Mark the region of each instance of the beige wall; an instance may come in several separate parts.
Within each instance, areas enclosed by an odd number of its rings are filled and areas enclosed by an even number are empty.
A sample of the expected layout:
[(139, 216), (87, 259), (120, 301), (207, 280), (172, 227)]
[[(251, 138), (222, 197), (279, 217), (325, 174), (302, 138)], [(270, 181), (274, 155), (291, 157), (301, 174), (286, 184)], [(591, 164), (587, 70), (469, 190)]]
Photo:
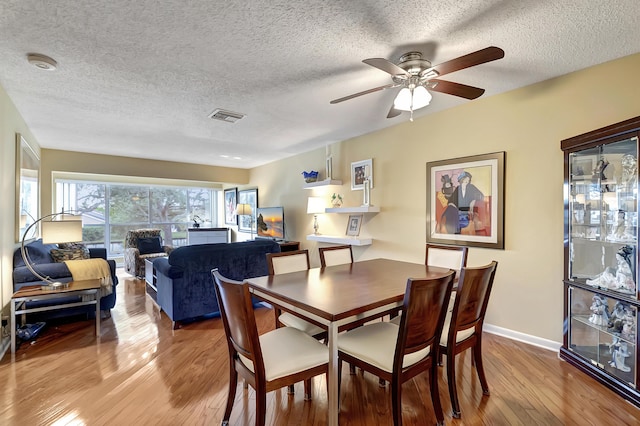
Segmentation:
[(140, 159), (125, 157), (83, 153), (46, 149), (42, 149), (42, 191), (41, 196), (43, 201), (42, 214), (51, 213), (52, 204), (53, 174), (63, 175), (67, 173), (73, 173), (98, 176), (105, 175), (130, 178), (132, 182), (138, 178), (152, 178), (158, 182), (176, 180), (194, 182), (199, 184), (229, 182), (240, 184), (247, 184), (249, 176), (249, 171), (245, 169), (227, 168), (165, 161)]
[(15, 167), (15, 159), (16, 133), (20, 133), (38, 153), (40, 149), (36, 140), (26, 125), (23, 119), (4, 89), (0, 86), (0, 206), (2, 206), (0, 220), (0, 308), (4, 307), (5, 312), (13, 292), (12, 277), (13, 253), (16, 247), (15, 240), (15, 211), (16, 207), (15, 196), (16, 190)]
[[(365, 217), (362, 231), (375, 239), (372, 246), (354, 248), (356, 260), (382, 257), (423, 262), (426, 233), (426, 162), (506, 150), (505, 250), (470, 249), (469, 265), (485, 264), (494, 259), (500, 262), (487, 320), (490, 325), (560, 343), (562, 337), (563, 157), (559, 147), (561, 139), (640, 115), (640, 86), (636, 84), (636, 76), (640, 70), (639, 54), (508, 93), (469, 102), (459, 107), (410, 122), (406, 120), (391, 128), (332, 145), (335, 177), (343, 180), (343, 186), (304, 190), (302, 170), (324, 170), (325, 150), (321, 149), (252, 169), (248, 182), (244, 171), (157, 161), (43, 150), (43, 206), (50, 210), (51, 172), (57, 171), (139, 176), (233, 183), (225, 186), (258, 187), (260, 206), (284, 206), (288, 239), (301, 241), (303, 247), (311, 250), (313, 264), (318, 266), (317, 243), (308, 241), (305, 236), (312, 233), (312, 217), (306, 214), (307, 197), (313, 195), (330, 196), (332, 192), (343, 193), (346, 206), (361, 205), (361, 192), (349, 190), (349, 162), (374, 158), (374, 186), (371, 192), (372, 204), (381, 206), (382, 212)], [(32, 138), (6, 94), (0, 92), (3, 110), (0, 119), (2, 135), (2, 206), (14, 206), (13, 147), (14, 132), (20, 131)], [(3, 306), (8, 303), (6, 295), (11, 286), (11, 256), (13, 249), (13, 214), (1, 216), (3, 264), (2, 274)], [(320, 215), (320, 233), (345, 234), (346, 215)]]
[[(456, 108), (419, 119), (412, 123), (407, 120), (396, 126), (334, 145), (331, 151), (339, 153), (334, 165), (334, 176), (343, 180), (343, 186), (303, 191), (300, 172), (304, 170), (324, 170), (324, 149), (280, 161), (252, 170), (251, 183), (260, 185), (260, 205), (284, 205), (288, 238), (298, 240), (313, 253), (312, 261), (318, 266), (317, 247), (321, 244), (306, 240), (305, 235), (312, 233), (312, 218), (305, 214), (307, 197), (313, 194), (329, 197), (333, 191), (344, 194), (346, 206), (361, 205), (361, 191), (350, 191), (349, 162), (374, 158), (374, 187), (371, 192), (371, 202), (383, 210), (364, 219), (363, 230), (374, 238), (373, 246), (354, 248), (354, 255), (358, 260), (381, 257), (423, 262), (426, 237), (426, 162), (506, 150), (505, 250), (470, 249), (469, 266), (485, 264), (495, 259), (499, 264), (486, 322), (494, 326), (556, 342), (562, 341), (563, 309), (563, 157), (559, 140), (640, 115), (640, 86), (636, 83), (640, 70), (640, 54), (500, 95), (479, 99)], [(320, 217), (320, 233), (345, 235), (346, 216), (325, 214)]]

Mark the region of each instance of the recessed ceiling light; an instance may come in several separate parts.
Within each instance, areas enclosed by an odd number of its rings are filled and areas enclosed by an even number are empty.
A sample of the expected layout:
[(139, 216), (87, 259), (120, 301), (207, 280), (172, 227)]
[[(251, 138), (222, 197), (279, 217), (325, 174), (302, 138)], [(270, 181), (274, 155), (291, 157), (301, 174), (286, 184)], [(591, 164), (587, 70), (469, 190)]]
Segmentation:
[(229, 158), (229, 155), (221, 154), (220, 157), (225, 158)]
[(57, 62), (53, 59), (47, 56), (39, 54), (34, 54), (32, 53), (27, 55), (28, 62), (33, 65), (40, 69), (50, 71), (54, 71), (57, 67)]
[(236, 156), (232, 158), (236, 160), (240, 160), (243, 158), (241, 157)]

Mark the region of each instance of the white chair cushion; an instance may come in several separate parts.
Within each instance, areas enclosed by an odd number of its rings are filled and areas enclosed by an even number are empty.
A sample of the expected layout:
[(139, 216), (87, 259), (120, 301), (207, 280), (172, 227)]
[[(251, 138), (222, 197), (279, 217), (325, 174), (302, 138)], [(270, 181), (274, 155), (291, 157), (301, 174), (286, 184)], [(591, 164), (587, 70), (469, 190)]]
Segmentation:
[(433, 266), (453, 269), (459, 272), (463, 265), (463, 252), (457, 250), (441, 249), (430, 247), (428, 253), (428, 266)]
[(278, 318), (281, 323), (287, 327), (292, 327), (301, 331), (311, 336), (314, 336), (325, 331), (325, 330), (303, 319), (291, 314), (287, 312), (283, 312)]
[(328, 250), (324, 251), (324, 257), (326, 266), (331, 266), (352, 263), (351, 256), (351, 252), (349, 248), (343, 248), (345, 249)]
[[(442, 333), (440, 343), (441, 346), (447, 346), (447, 343), (452, 313), (452, 311), (448, 310), (446, 315)], [(468, 338), (473, 335), (475, 331), (475, 327), (470, 327), (470, 328), (463, 330), (458, 331), (456, 335), (456, 343), (460, 342)]]
[[(341, 351), (353, 356), (388, 372), (392, 372), (393, 368), (393, 362), (399, 330), (398, 326), (389, 322), (379, 322), (363, 326), (342, 334), (338, 335), (338, 347)], [(405, 368), (412, 365), (426, 357), (430, 351), (430, 346), (420, 351), (405, 356), (403, 362), (403, 367)]]
[[(259, 337), (265, 368), (266, 380), (270, 381), (282, 377), (319, 366), (328, 363), (329, 356), (328, 347), (322, 344), (315, 339), (295, 328), (283, 327), (264, 334)], [(254, 371), (253, 363), (247, 358), (241, 355), (239, 357), (242, 362), (249, 370)]]
[(306, 270), (308, 269), (307, 258), (307, 254), (294, 254), (296, 255), (276, 256), (271, 259), (275, 275)]

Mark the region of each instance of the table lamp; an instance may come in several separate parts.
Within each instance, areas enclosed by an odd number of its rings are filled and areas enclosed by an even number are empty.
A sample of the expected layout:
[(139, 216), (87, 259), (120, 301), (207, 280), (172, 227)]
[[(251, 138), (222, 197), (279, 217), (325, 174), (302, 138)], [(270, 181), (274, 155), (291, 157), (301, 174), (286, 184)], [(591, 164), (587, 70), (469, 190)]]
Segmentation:
[(236, 215), (241, 216), (250, 216), (250, 239), (253, 239), (253, 216), (252, 218), (253, 213), (252, 208), (250, 204), (244, 204), (240, 203), (242, 204), (237, 204), (236, 211)]
[(318, 214), (325, 213), (325, 200), (321, 197), (309, 197), (308, 199), (307, 214), (314, 214), (314, 220), (313, 227), (315, 236), (319, 234), (318, 230), (319, 228), (317, 217), (318, 219)]

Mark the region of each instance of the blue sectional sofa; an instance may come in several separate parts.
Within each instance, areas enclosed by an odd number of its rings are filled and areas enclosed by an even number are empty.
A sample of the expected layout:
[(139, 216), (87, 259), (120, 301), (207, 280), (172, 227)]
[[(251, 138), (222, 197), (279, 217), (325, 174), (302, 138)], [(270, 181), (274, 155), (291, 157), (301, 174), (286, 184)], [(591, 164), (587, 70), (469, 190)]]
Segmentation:
[[(72, 281), (72, 275), (64, 262), (55, 262), (50, 251), (59, 247), (54, 244), (43, 244), (41, 238), (24, 245), (32, 264), (38, 273), (55, 281), (66, 282)], [(25, 286), (40, 285), (45, 283), (33, 275), (31, 271), (26, 267), (19, 248), (14, 252), (13, 261), (13, 282), (14, 292)], [(113, 285), (112, 293), (100, 299), (100, 310), (109, 312), (116, 304), (116, 286), (118, 282), (116, 274), (116, 264), (114, 260), (107, 260), (106, 249), (102, 248), (89, 248), (90, 258), (103, 258), (109, 263)], [(82, 314), (86, 313), (90, 317), (95, 317), (95, 306), (81, 306), (66, 309), (43, 312), (29, 315), (40, 320), (45, 320), (52, 318)], [(74, 297), (57, 299), (53, 302), (30, 302), (28, 306), (33, 307), (44, 304), (49, 305), (56, 303), (70, 303)], [(31, 321), (32, 317), (27, 319)], [(74, 298), (79, 299), (79, 296)]]
[(280, 247), (276, 242), (269, 239), (230, 243), (206, 244), (180, 247), (172, 251), (168, 257), (153, 259), (154, 273), (156, 277), (157, 296), (156, 302), (172, 321), (175, 329), (181, 321), (204, 316), (219, 316), (219, 309), (211, 273), (212, 268), (218, 268), (221, 274), (228, 278), (240, 281), (244, 279), (268, 274), (266, 254), (280, 252)]

